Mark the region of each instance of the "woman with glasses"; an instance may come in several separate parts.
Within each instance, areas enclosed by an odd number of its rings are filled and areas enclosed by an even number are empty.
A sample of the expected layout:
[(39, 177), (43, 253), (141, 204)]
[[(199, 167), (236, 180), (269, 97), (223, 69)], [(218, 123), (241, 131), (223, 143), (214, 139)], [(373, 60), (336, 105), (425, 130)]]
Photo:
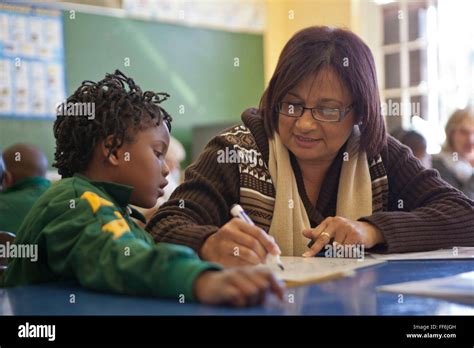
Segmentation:
[[(185, 181), (149, 222), (148, 229), (155, 237), (156, 241), (183, 244), (194, 248), (203, 259), (231, 266), (263, 263), (268, 253), (295, 256), (313, 256), (335, 242), (344, 245), (356, 245), (388, 252), (411, 252), (458, 246), (474, 246), (474, 202), (442, 181), (436, 171), (424, 168), (408, 149), (386, 133), (381, 107), (373, 56), (361, 39), (349, 31), (325, 27), (310, 27), (295, 34), (283, 49), (275, 71), (257, 109), (246, 110), (242, 116), (242, 123), (225, 131), (212, 139), (196, 162), (187, 169)], [(254, 222), (255, 226), (238, 219), (231, 219), (230, 210), (234, 203), (240, 204)]]

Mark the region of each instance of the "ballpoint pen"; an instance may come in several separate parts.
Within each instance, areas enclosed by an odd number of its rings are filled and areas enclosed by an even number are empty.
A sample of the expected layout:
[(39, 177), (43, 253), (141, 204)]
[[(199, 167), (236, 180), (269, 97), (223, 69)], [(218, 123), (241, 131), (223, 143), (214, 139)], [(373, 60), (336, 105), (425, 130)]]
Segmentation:
[[(232, 216), (243, 220), (249, 224), (255, 226), (255, 224), (250, 218), (242, 207), (238, 204), (233, 204), (230, 211)], [(268, 252), (267, 257), (267, 262), (271, 262), (276, 263), (281, 270), (284, 270), (284, 267), (282, 263), (279, 255), (274, 255)]]

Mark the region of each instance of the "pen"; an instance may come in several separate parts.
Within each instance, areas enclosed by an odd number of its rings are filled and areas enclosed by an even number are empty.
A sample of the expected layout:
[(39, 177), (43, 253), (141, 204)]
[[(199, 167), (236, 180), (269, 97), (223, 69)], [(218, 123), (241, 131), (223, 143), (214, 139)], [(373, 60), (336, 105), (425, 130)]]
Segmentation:
[[(244, 210), (239, 204), (233, 204), (231, 208), (231, 215), (234, 217), (239, 218), (243, 220), (249, 224), (255, 226), (255, 224), (250, 218)], [(269, 253), (267, 256), (267, 261), (273, 262), (276, 263), (281, 270), (284, 270), (284, 268), (279, 255), (274, 255)]]

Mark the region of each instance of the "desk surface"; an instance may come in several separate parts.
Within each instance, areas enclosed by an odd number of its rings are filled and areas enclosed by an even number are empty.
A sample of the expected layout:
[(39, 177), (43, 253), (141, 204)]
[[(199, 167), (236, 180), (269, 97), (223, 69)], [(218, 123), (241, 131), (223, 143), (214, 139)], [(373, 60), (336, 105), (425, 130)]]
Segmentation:
[[(453, 275), (474, 270), (474, 260), (450, 260), (448, 261), (394, 261), (358, 270), (354, 276), (320, 284), (288, 289), (285, 302), (281, 303), (272, 297), (264, 306), (245, 309), (206, 306), (194, 303), (180, 304), (178, 301), (105, 294), (90, 291), (73, 284), (52, 284), (4, 289), (0, 289), (0, 315), (211, 315), (452, 315), (474, 315), (474, 306), (466, 305), (432, 298), (404, 295), (403, 303), (399, 303), (399, 294), (382, 293), (375, 290), (377, 286), (381, 285)], [(75, 295), (75, 304), (69, 303), (71, 294)]]

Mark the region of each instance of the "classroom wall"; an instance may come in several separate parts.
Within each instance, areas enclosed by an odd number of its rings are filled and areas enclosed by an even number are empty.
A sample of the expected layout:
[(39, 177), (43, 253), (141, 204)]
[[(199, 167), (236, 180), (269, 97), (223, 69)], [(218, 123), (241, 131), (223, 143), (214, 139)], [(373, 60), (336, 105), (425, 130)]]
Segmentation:
[(54, 140), (52, 128), (53, 124), (53, 121), (47, 120), (18, 120), (7, 118), (0, 118), (0, 150), (2, 151), (12, 144), (20, 142), (33, 144), (45, 151), (49, 161), (50, 167), (54, 156)]
[[(162, 105), (174, 117), (172, 134), (182, 142), (189, 154), (187, 164), (191, 158), (192, 127), (218, 123), (239, 123), (241, 113), (245, 108), (257, 105), (264, 88), (263, 75), (263, 36), (259, 34), (237, 33), (132, 19), (75, 12), (74, 20), (65, 15), (65, 54), (66, 60), (67, 94), (72, 93), (85, 79), (96, 80), (104, 77), (106, 72), (112, 72), (117, 68), (133, 77), (143, 90), (167, 91), (172, 97)], [(4, 148), (19, 141), (32, 143), (42, 148), (52, 163), (54, 151), (54, 139), (52, 133), (52, 121), (0, 119), (0, 147)]]
[[(166, 90), (172, 94), (172, 98), (163, 105), (174, 115), (173, 134), (183, 142), (188, 153), (188, 164), (191, 157), (192, 127), (197, 126), (238, 122), (243, 109), (257, 104), (265, 86), (271, 77), (284, 44), (300, 29), (313, 25), (325, 25), (346, 27), (360, 35), (370, 45), (378, 40), (364, 18), (369, 13), (374, 13), (372, 3), (356, 0), (297, 0), (265, 0), (266, 12), (266, 26), (263, 35), (222, 32), (214, 30), (192, 28), (168, 24), (77, 13), (74, 21), (66, 19), (65, 23), (67, 82), (68, 93), (72, 92), (83, 79), (96, 79), (117, 67), (131, 74), (146, 88)], [(48, 158), (52, 161), (54, 150), (54, 140), (52, 134), (52, 121), (14, 120), (0, 118), (0, 147), (4, 147), (20, 140), (38, 145), (47, 152)], [(234, 57), (240, 57), (240, 68), (233, 67)], [(131, 66), (123, 67), (125, 56), (130, 58)], [(179, 105), (185, 105), (185, 115), (179, 114)], [(379, 60), (377, 51), (372, 48), (375, 56)], [(183, 43), (173, 45), (173, 40)]]
[(382, 19), (379, 6), (375, 1), (347, 0), (265, 0), (266, 10), (266, 25), (264, 33), (264, 67), (265, 85), (267, 85), (275, 69), (281, 51), (288, 40), (298, 31), (309, 26), (324, 25), (349, 29), (361, 37), (371, 50), (374, 56), (377, 72), (378, 85), (383, 87), (383, 60), (384, 56), (381, 50), (382, 32), (376, 28), (381, 28)]
[(286, 0), (266, 0), (266, 26), (264, 34), (264, 58), (265, 66), (264, 70), (265, 78), (265, 84), (269, 81), (277, 64), (278, 58), (286, 42), (298, 31), (309, 26), (322, 25), (344, 27), (358, 32), (361, 24), (357, 22), (355, 9), (359, 7), (358, 0), (300, 0), (296, 1)]

